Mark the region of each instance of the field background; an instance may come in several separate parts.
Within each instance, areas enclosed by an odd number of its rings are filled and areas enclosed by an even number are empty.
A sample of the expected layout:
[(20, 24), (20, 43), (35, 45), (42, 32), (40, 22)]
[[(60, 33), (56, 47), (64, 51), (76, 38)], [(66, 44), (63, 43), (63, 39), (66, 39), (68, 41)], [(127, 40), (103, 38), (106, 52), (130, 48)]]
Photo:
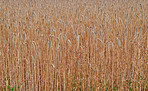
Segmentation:
[(0, 91), (148, 91), (148, 0), (0, 0)]

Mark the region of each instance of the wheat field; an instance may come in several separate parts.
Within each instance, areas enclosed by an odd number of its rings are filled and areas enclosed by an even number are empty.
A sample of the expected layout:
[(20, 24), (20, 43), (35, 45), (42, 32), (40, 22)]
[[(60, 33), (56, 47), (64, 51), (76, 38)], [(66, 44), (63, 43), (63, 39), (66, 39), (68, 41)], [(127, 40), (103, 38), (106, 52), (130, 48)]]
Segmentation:
[(0, 91), (148, 91), (148, 0), (0, 0)]

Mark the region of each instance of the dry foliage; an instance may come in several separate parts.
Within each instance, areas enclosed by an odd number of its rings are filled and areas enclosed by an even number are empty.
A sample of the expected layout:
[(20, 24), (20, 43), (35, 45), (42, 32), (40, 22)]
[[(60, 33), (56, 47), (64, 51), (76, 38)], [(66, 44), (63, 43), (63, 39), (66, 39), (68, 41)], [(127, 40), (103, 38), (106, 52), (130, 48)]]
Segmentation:
[(0, 90), (5, 91), (11, 90), (12, 91), (69, 91), (109, 91), (113, 90), (116, 91), (144, 91), (148, 90), (148, 0), (0, 0), (0, 71)]

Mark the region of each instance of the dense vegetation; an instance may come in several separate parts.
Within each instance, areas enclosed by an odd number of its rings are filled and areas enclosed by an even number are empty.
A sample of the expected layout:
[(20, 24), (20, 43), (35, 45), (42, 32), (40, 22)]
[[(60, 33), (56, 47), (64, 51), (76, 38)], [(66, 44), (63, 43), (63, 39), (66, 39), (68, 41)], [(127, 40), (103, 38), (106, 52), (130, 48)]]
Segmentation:
[(148, 0), (0, 0), (0, 90), (3, 91), (71, 91), (148, 91)]

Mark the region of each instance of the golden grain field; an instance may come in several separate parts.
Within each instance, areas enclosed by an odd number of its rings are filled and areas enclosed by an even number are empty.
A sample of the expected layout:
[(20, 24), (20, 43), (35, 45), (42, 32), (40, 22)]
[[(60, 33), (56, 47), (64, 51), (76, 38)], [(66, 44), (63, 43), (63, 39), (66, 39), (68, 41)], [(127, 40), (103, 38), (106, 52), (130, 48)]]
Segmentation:
[(148, 91), (148, 0), (0, 0), (0, 91)]

